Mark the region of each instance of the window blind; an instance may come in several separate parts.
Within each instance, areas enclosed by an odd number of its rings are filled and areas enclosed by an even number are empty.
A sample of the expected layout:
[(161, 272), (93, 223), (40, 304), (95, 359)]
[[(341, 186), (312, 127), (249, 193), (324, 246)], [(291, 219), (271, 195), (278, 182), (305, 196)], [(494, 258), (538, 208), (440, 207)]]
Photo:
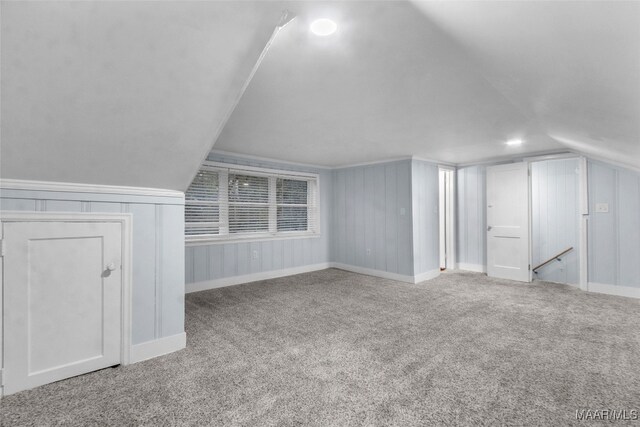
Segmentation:
[(201, 169), (185, 194), (185, 231), (187, 241), (218, 240), (258, 237), (277, 237), (319, 233), (318, 192), (318, 175), (298, 175), (289, 172), (252, 168), (242, 169), (235, 165), (227, 167), (207, 162)]

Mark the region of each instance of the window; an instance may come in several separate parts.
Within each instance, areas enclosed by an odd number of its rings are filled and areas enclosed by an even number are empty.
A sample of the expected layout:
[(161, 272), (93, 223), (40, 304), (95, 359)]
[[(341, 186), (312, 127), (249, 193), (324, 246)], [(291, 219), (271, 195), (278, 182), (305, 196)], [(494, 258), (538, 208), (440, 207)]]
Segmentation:
[(186, 193), (185, 210), (185, 232), (187, 242), (296, 236), (319, 234), (318, 201), (318, 176), (314, 174), (298, 174), (293, 172), (234, 166), (211, 162), (205, 162)]

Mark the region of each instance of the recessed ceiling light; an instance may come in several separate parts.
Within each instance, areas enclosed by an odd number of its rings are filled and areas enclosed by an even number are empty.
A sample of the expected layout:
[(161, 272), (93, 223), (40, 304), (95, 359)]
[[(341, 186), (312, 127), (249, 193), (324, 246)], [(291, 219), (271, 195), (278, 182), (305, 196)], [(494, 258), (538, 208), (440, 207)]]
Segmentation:
[(333, 20), (323, 18), (316, 20), (311, 23), (310, 30), (315, 34), (319, 36), (326, 36), (334, 33), (337, 29), (337, 25)]
[(514, 139), (507, 141), (506, 145), (507, 144), (509, 146), (514, 146), (521, 145), (523, 142), (523, 140), (519, 139)]

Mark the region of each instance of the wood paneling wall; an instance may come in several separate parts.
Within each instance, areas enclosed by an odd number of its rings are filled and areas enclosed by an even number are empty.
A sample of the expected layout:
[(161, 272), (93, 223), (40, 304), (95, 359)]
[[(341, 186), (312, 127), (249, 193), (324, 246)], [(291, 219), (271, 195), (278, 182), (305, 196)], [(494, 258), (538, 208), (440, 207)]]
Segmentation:
[(9, 190), (3, 189), (0, 199), (0, 210), (65, 212), (131, 213), (133, 217), (133, 268), (132, 341), (134, 345), (184, 332), (184, 199), (175, 197), (165, 197), (43, 191)]
[(569, 247), (573, 246), (574, 250), (562, 256), (560, 261), (554, 261), (539, 269), (533, 278), (561, 283), (578, 285), (579, 281), (579, 244), (578, 240), (580, 223), (579, 200), (579, 162), (577, 158), (539, 161), (531, 163), (532, 207), (532, 234), (531, 238), (532, 248), (532, 267), (536, 266)]
[(353, 167), (333, 170), (333, 182), (332, 261), (339, 263), (409, 276), (413, 276), (412, 191), (411, 159), (386, 163)]

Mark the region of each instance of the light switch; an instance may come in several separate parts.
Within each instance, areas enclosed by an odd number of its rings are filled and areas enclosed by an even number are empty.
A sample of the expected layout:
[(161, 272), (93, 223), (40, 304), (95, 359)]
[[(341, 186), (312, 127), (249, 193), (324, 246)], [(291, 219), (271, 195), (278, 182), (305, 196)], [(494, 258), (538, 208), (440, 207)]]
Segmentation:
[(608, 203), (596, 203), (595, 207), (595, 211), (599, 213), (607, 213), (609, 212), (609, 208)]
[(400, 215), (403, 216), (406, 214), (406, 209), (404, 208), (400, 208)]

